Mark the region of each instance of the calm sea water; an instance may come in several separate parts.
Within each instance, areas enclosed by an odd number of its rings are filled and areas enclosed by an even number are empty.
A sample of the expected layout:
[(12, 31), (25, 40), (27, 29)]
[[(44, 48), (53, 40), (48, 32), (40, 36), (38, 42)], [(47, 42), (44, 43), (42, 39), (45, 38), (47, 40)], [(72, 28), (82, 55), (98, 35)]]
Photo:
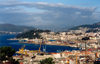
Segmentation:
[[(40, 45), (34, 44), (20, 43), (17, 41), (11, 41), (7, 39), (12, 38), (14, 38), (16, 36), (14, 35), (0, 35), (0, 47), (5, 46), (10, 46), (16, 50), (17, 52), (19, 49), (20, 48), (24, 45), (26, 46), (25, 49), (34, 50), (38, 50)], [(41, 50), (42, 52), (44, 47), (46, 50), (46, 52), (55, 52), (69, 50), (69, 51), (76, 50), (80, 50), (77, 48), (67, 46), (63, 46), (49, 45), (42, 45)]]

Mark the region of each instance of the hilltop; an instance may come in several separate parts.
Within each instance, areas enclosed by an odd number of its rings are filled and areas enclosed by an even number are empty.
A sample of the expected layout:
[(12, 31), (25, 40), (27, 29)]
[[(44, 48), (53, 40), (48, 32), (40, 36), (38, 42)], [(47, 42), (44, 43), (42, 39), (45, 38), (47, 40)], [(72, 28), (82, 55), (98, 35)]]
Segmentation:
[(35, 30), (30, 30), (26, 32), (24, 32), (20, 34), (17, 35), (16, 38), (27, 38), (31, 39), (36, 38), (42, 38), (40, 34), (40, 33), (45, 32), (50, 32), (50, 30), (46, 30), (34, 29)]

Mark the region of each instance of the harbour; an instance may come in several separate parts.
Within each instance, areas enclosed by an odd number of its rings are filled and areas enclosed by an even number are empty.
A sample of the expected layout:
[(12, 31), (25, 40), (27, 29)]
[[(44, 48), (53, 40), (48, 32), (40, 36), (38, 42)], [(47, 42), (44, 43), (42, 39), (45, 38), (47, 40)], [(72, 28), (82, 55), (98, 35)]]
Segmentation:
[[(40, 46), (40, 44), (36, 44), (28, 43), (20, 43), (16, 40), (17, 41), (13, 40), (15, 41), (11, 40), (7, 40), (7, 39), (16, 37), (14, 36), (16, 35), (0, 35), (0, 47), (3, 46), (10, 46), (16, 50), (17, 52), (19, 49), (20, 48), (24, 45), (26, 46), (25, 49), (32, 50), (38, 50)], [(68, 46), (64, 46), (50, 45), (43, 45), (42, 44), (41, 49), (43, 52), (43, 47), (46, 46), (47, 52), (56, 52), (68, 50), (70, 51), (75, 50), (80, 50), (77, 48)]]

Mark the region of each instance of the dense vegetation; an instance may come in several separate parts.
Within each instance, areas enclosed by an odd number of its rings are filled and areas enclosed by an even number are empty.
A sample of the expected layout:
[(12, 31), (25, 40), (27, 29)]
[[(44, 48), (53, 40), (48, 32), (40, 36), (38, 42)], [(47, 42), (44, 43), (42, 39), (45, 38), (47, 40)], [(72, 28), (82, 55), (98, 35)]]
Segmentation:
[(52, 58), (47, 58), (41, 61), (40, 60), (40, 64), (55, 64), (55, 63)]
[(36, 38), (41, 38), (41, 37), (40, 33), (45, 32), (50, 32), (50, 30), (41, 30), (33, 29), (35, 30), (31, 30), (17, 35), (16, 37), (19, 38), (27, 38), (31, 39)]
[(15, 54), (15, 50), (10, 47), (0, 47), (0, 61), (4, 61), (7, 60), (11, 62), (13, 64), (19, 64), (19, 62), (12, 58), (14, 57), (11, 57)]

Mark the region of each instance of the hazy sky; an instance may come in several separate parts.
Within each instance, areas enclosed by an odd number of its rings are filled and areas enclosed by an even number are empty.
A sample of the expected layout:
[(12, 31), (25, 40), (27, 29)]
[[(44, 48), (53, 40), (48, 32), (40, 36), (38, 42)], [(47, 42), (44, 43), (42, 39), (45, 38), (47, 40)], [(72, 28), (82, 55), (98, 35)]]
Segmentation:
[(9, 23), (13, 24), (26, 25), (30, 26), (35, 25), (43, 25), (50, 26), (48, 25), (52, 26), (50, 25), (56, 26), (69, 25), (73, 25), (88, 24), (98, 22), (100, 22), (100, 0), (0, 0), (0, 23)]

